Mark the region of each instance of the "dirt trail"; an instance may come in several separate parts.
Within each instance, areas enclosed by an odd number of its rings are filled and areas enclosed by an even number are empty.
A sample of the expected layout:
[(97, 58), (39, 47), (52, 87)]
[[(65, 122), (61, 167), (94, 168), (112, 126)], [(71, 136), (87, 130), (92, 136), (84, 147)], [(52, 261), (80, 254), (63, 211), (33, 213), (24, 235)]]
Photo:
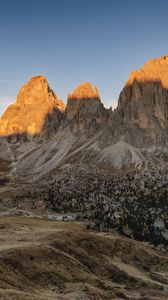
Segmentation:
[(0, 297), (5, 297), (2, 299), (46, 299), (77, 299), (146, 299), (167, 299), (168, 295), (166, 291), (168, 284), (167, 270), (168, 266), (168, 259), (167, 255), (164, 251), (160, 251), (147, 244), (138, 242), (122, 237), (115, 233), (101, 234), (85, 229), (85, 224), (77, 222), (64, 222), (33, 218), (4, 216), (0, 218)]

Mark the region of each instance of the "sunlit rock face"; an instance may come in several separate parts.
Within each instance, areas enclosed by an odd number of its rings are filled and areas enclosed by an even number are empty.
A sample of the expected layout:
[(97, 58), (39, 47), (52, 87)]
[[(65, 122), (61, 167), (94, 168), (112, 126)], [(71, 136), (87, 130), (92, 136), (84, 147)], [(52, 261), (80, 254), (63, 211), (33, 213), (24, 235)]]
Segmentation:
[(167, 143), (168, 115), (168, 55), (160, 58), (149, 61), (138, 71), (136, 70), (132, 72), (121, 93), (119, 98), (118, 107), (122, 120), (122, 131), (127, 142), (128, 142), (137, 146), (147, 146), (152, 144), (157, 145), (164, 145)]
[(48, 139), (56, 133), (59, 127), (61, 129), (68, 126), (69, 130), (73, 133), (88, 133), (92, 135), (100, 130), (102, 131), (102, 138), (105, 144), (115, 143), (121, 140), (136, 147), (160, 146), (163, 147), (168, 145), (168, 55), (160, 58), (149, 61), (138, 71), (136, 70), (132, 72), (119, 97), (118, 108), (113, 111), (104, 107), (101, 100), (97, 87), (93, 87), (88, 81), (78, 86), (72, 93), (68, 94), (68, 100), (66, 110), (63, 103), (50, 88), (45, 76), (35, 76), (21, 88), (15, 103), (8, 108), (0, 120), (0, 136), (10, 136), (11, 141), (16, 141), (35, 140), (39, 141)]
[(5, 112), (0, 120), (0, 136), (11, 136), (13, 140), (22, 139), (30, 139), (34, 137), (38, 138), (43, 139), (47, 138), (55, 132), (59, 125), (65, 108), (64, 104), (50, 88), (49, 84), (44, 76), (35, 76), (27, 83), (22, 87), (18, 95), (15, 103), (9, 106)]
[(72, 93), (68, 94), (68, 100), (79, 100), (92, 99), (96, 99), (100, 101), (100, 97), (99, 94), (97, 87), (95, 86), (92, 88), (91, 84), (89, 82), (85, 82), (77, 87)]
[(69, 120), (73, 121), (73, 130), (76, 132), (83, 132), (87, 130), (93, 131), (94, 130), (99, 128), (99, 127), (103, 122), (108, 113), (108, 110), (106, 110), (101, 102), (98, 90), (96, 86), (92, 88), (91, 84), (87, 82), (80, 85), (70, 94), (68, 94), (68, 100), (66, 110), (66, 119)]

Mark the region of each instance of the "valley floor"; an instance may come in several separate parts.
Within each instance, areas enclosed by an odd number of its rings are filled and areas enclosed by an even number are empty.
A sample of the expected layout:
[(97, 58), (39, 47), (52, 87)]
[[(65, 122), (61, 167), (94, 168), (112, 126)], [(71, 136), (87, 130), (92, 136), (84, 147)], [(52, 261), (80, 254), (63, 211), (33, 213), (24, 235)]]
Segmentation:
[(0, 216), (0, 299), (6, 300), (10, 299), (14, 300), (65, 299), (69, 300), (74, 299), (156, 299), (168, 299), (168, 257), (166, 252), (159, 250), (147, 243), (140, 242), (121, 236), (117, 232), (106, 233), (96, 232), (92, 230), (87, 230), (85, 223), (74, 221), (70, 222), (56, 221), (38, 218), (11, 216)]

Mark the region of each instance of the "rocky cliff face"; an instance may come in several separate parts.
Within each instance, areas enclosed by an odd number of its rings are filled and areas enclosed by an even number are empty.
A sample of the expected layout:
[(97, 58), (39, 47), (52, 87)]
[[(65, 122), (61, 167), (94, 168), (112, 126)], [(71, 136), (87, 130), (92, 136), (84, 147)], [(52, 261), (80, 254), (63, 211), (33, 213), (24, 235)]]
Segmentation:
[(45, 77), (43, 76), (35, 76), (27, 83), (22, 87), (20, 91), (14, 104), (10, 105), (0, 120), (0, 136), (10, 136), (13, 141), (21, 140), (25, 140), (34, 138), (39, 139), (46, 139), (53, 135), (56, 131), (59, 125), (65, 108), (64, 104), (51, 89)]
[(168, 139), (168, 59), (168, 55), (160, 58), (149, 61), (138, 71), (136, 70), (132, 72), (120, 95), (118, 103), (118, 108), (113, 112), (104, 108), (97, 87), (92, 87), (90, 83), (86, 82), (78, 86), (72, 93), (68, 94), (68, 98), (66, 110), (63, 103), (50, 88), (47, 81), (44, 76), (38, 76), (34, 77), (26, 84), (22, 88), (19, 93), (15, 104), (11, 105), (4, 114), (0, 121), (0, 136), (12, 136), (13, 140), (31, 138), (46, 139), (55, 134), (59, 126), (65, 109), (64, 126), (70, 126), (73, 133), (88, 133), (92, 134), (98, 130), (103, 129), (103, 136), (108, 144), (122, 140), (127, 143), (137, 147), (147, 147), (152, 145), (161, 146), (166, 146)]
[(132, 72), (127, 82), (120, 95), (118, 105), (118, 110), (121, 116), (122, 122), (122, 128), (121, 132), (127, 142), (137, 146), (142, 147), (150, 145), (165, 146), (168, 139), (167, 133), (168, 125), (168, 55), (160, 58), (149, 61), (138, 71), (136, 70)]
[(108, 110), (105, 109), (103, 103), (102, 105), (101, 101), (97, 87), (92, 88), (91, 83), (87, 82), (80, 85), (70, 94), (68, 94), (68, 100), (66, 110), (66, 118), (67, 120), (72, 122), (73, 126), (73, 131), (76, 132), (84, 132), (90, 130), (91, 132), (96, 130), (100, 128), (108, 114)]

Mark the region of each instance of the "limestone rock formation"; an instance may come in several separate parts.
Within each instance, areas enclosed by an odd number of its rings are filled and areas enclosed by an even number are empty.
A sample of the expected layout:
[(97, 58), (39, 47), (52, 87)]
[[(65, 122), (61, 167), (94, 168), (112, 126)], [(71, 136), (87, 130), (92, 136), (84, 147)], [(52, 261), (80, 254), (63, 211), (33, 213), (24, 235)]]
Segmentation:
[(93, 89), (91, 85), (89, 82), (85, 82), (77, 87), (72, 93), (68, 94), (68, 100), (77, 100), (92, 99), (96, 99), (100, 101), (100, 98), (98, 90), (96, 86), (95, 85)]
[(68, 94), (68, 100), (66, 110), (66, 116), (67, 120), (69, 120), (73, 121), (73, 131), (76, 132), (83, 132), (87, 130), (93, 131), (94, 130), (99, 128), (100, 126), (104, 121), (104, 117), (108, 115), (108, 110), (105, 109), (103, 104), (101, 102), (98, 90), (96, 86), (95, 85), (93, 89), (89, 82), (85, 82), (77, 87), (71, 94)]
[(122, 128), (121, 132), (124, 136), (124, 138), (127, 142), (139, 147), (144, 147), (150, 145), (165, 146), (168, 139), (167, 131), (168, 127), (168, 56), (163, 56), (163, 57), (149, 61), (138, 71), (136, 70), (132, 72), (125, 86), (120, 95), (118, 103), (118, 108), (122, 121)]
[[(117, 108), (113, 111), (104, 107), (101, 101), (98, 89), (87, 82), (80, 85), (71, 93), (68, 96), (68, 100), (66, 110), (63, 103), (50, 88), (44, 76), (33, 77), (21, 90), (18, 95), (16, 103), (10, 106), (0, 120), (0, 136), (10, 136), (15, 141), (22, 140), (45, 141), (41, 145), (34, 143), (21, 143), (17, 149), (11, 145), (16, 153), (13, 153), (17, 156), (16, 171), (29, 173), (31, 177), (33, 171), (36, 176), (40, 176), (64, 163), (69, 159), (73, 161), (77, 160), (91, 162), (95, 164), (114, 166), (115, 168), (129, 165), (142, 167), (147, 166), (149, 161), (152, 164), (155, 159), (156, 149), (160, 155), (164, 154), (167, 160), (168, 153), (168, 55), (148, 62), (138, 71), (132, 72), (120, 95)], [(50, 139), (51, 135), (55, 138)]]
[(0, 120), (0, 136), (11, 136), (13, 140), (17, 141), (22, 139), (25, 140), (33, 138), (44, 139), (54, 134), (60, 123), (61, 118), (65, 108), (64, 104), (51, 89), (45, 77), (43, 76), (35, 76), (27, 83), (22, 87), (18, 95), (15, 103), (9, 106), (5, 112)]

